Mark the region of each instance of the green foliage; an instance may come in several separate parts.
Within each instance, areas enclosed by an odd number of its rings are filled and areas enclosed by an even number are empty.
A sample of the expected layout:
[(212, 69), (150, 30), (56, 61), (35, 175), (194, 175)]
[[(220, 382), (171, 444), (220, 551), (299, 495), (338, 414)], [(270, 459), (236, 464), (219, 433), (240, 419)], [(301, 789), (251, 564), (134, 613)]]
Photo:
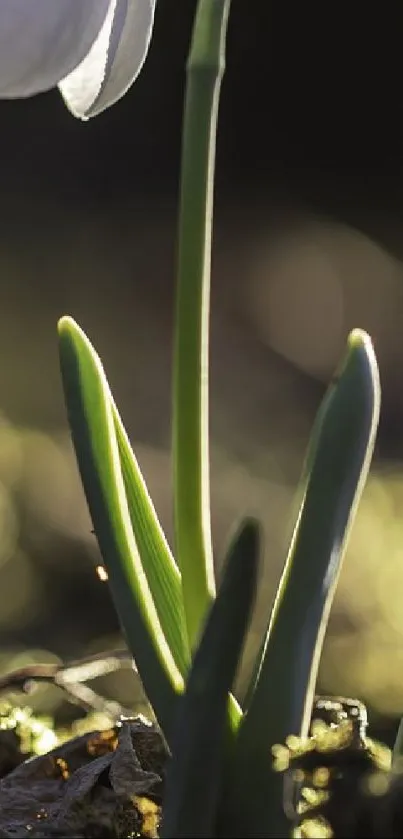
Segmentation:
[[(100, 360), (85, 335), (71, 319), (63, 318), (59, 324), (59, 345), (62, 377), (69, 421), (81, 476), (96, 534), (108, 574), (109, 582), (119, 617), (151, 703), (167, 737), (172, 728), (176, 697), (183, 689), (183, 680), (172, 652), (179, 658), (183, 643), (180, 633), (173, 628), (176, 620), (175, 602), (176, 576), (169, 556), (150, 548), (153, 530), (148, 530), (148, 540), (141, 540), (141, 522), (134, 535), (131, 521), (115, 428), (115, 417), (109, 389)], [(140, 510), (148, 504), (150, 520), (152, 512), (143, 484), (137, 483), (137, 496), (142, 499)], [(151, 585), (156, 582), (157, 586), (152, 592)], [(164, 591), (169, 591), (169, 597), (164, 597)], [(158, 570), (153, 567), (157, 559)], [(177, 612), (180, 619), (180, 606)]]
[(284, 571), (250, 684), (244, 713), (230, 693), (256, 589), (258, 543), (256, 524), (247, 522), (230, 548), (223, 580), (216, 597), (210, 533), (207, 408), (211, 211), (218, 95), (224, 64), (224, 52), (229, 0), (199, 0), (189, 60), (183, 136), (173, 411), (173, 439), (176, 566), (120, 418), (100, 360), (83, 331), (68, 317), (59, 323), (61, 369), (70, 425), (84, 489), (120, 621), (149, 699), (172, 753), (164, 805), (162, 836), (283, 837), (291, 833), (282, 805), (282, 777), (272, 769), (272, 749), (289, 735), (307, 736), (320, 653), (348, 534), (370, 464), (379, 415), (380, 393), (377, 365), (369, 336), (356, 329), (350, 336), (345, 358), (323, 401), (314, 426), (301, 481), (299, 511)]
[[(271, 748), (291, 734), (306, 735), (322, 641), (342, 559), (346, 537), (369, 466), (379, 414), (380, 395), (377, 366), (369, 337), (359, 331), (352, 332), (342, 369), (323, 400), (311, 438), (301, 485), (302, 500), (287, 561), (248, 693), (247, 713), (243, 716), (233, 697), (223, 703), (222, 696), (229, 693), (240, 650), (255, 585), (256, 548), (251, 524), (243, 530), (230, 553), (227, 583), (222, 585), (189, 674), (184, 668), (183, 594), (180, 579), (120, 419), (98, 356), (79, 327), (67, 317), (59, 325), (62, 374), (71, 427), (82, 479), (119, 617), (150, 701), (174, 754), (173, 771), (186, 782), (186, 820), (196, 805), (200, 789), (200, 762), (191, 758), (205, 738), (206, 725), (215, 733), (207, 742), (218, 747), (207, 754), (212, 765), (204, 775), (217, 791), (217, 776), (222, 767), (219, 745), (227, 730), (225, 772), (211, 830), (203, 835), (237, 836), (241, 825), (245, 836), (288, 836), (288, 825), (282, 809), (281, 777), (272, 771)], [(169, 785), (176, 802), (172, 817), (175, 824), (181, 812), (177, 796), (179, 781)], [(187, 686), (185, 700), (181, 697), (184, 675)], [(224, 592), (233, 585), (236, 593), (229, 598)], [(189, 821), (183, 829), (177, 836), (187, 834)], [(181, 661), (182, 675), (176, 663)], [(195, 790), (195, 802), (189, 793)]]
[[(290, 548), (249, 693), (249, 702), (238, 733), (229, 807), (226, 817), (227, 825), (232, 823), (232, 835), (259, 835), (263, 826), (266, 835), (287, 836), (287, 825), (282, 806), (281, 793), (282, 778), (272, 771), (272, 746), (285, 742), (289, 734), (307, 736), (323, 639), (341, 565), (347, 534), (369, 468), (379, 416), (380, 391), (377, 366), (371, 343), (365, 334), (357, 330), (351, 334), (346, 355), (339, 375), (324, 398), (312, 432), (301, 487), (302, 500)], [(240, 805), (242, 794), (255, 803), (248, 814)], [(268, 748), (262, 750), (262, 739)]]
[(207, 619), (205, 629), (194, 658), (185, 693), (180, 706), (175, 737), (173, 743), (173, 758), (169, 769), (161, 834), (162, 839), (212, 836), (215, 832), (224, 761), (224, 748), (230, 746), (234, 734), (227, 727), (228, 718), (227, 713), (228, 695), (233, 682), (256, 590), (258, 563), (258, 526), (253, 520), (243, 524), (230, 547), (222, 582)]

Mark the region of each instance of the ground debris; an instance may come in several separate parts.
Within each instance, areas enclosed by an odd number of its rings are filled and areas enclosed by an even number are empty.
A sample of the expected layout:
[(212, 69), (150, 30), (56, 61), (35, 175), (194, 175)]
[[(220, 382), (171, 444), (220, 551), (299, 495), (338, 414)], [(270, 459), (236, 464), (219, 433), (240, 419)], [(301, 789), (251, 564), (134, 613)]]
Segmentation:
[(157, 836), (162, 790), (163, 769), (166, 757), (166, 751), (161, 736), (156, 727), (141, 717), (125, 718), (107, 731), (97, 731), (72, 739), (44, 755), (30, 758), (14, 768), (0, 780), (0, 838), (11, 839), (28, 836), (37, 839), (44, 837), (75, 837), (85, 839), (102, 836), (120, 839)]
[(284, 773), (284, 809), (293, 827), (291, 835), (297, 839), (361, 839), (365, 836), (374, 839), (402, 837), (402, 819), (396, 803), (403, 789), (403, 775), (395, 776), (391, 771), (391, 752), (385, 745), (369, 738), (367, 734), (367, 714), (365, 706), (358, 700), (340, 697), (316, 697), (313, 708), (309, 737), (288, 736), (285, 744), (276, 745), (273, 750), (274, 768)]

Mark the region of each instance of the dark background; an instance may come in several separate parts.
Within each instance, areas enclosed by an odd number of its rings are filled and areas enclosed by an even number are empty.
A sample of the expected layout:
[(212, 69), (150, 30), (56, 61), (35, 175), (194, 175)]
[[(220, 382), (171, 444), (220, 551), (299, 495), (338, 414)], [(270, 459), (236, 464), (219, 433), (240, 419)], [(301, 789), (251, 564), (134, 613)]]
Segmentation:
[[(403, 643), (402, 423), (403, 413), (402, 141), (398, 4), (294, 5), (256, 0), (233, 0), (228, 36), (227, 67), (222, 92), (218, 135), (211, 338), (211, 413), (213, 526), (218, 565), (230, 527), (243, 512), (259, 514), (265, 526), (265, 553), (258, 603), (242, 673), (247, 673), (267, 617), (290, 533), (292, 501), (312, 420), (350, 329), (358, 325), (371, 333), (379, 360), (383, 392), (382, 418), (374, 464), (352, 536), (328, 632), (320, 675), (321, 690), (356, 695), (369, 703), (376, 732), (393, 732), (403, 708)], [(107, 588), (99, 583), (93, 569), (99, 560), (70, 447), (58, 367), (56, 322), (63, 313), (75, 317), (98, 349), (168, 536), (172, 540), (170, 466), (170, 372), (181, 123), (186, 59), (195, 5), (191, 0), (158, 0), (152, 48), (143, 71), (130, 92), (116, 107), (86, 124), (70, 116), (56, 91), (25, 102), (1, 102), (0, 297), (0, 517), (3, 535), (0, 551), (0, 662), (3, 672), (31, 661), (77, 657), (121, 643)], [(127, 704), (133, 695), (133, 679), (123, 673), (103, 686)], [(61, 713), (60, 696), (41, 688), (35, 699), (38, 708)]]

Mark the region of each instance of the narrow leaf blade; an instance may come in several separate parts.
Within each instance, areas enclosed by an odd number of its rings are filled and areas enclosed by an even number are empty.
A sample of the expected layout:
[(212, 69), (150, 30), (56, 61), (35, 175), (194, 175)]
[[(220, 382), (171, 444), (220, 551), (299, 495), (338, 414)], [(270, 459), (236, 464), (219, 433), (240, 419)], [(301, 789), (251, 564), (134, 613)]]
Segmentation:
[(248, 810), (248, 836), (288, 836), (290, 827), (285, 818), (282, 806), (282, 777), (272, 770), (271, 746), (284, 742), (289, 734), (306, 735), (308, 728), (320, 654), (331, 605), (340, 571), (346, 539), (370, 465), (379, 416), (380, 388), (376, 360), (369, 337), (356, 329), (350, 336), (346, 355), (338, 379), (330, 388), (321, 406), (312, 433), (304, 473), (303, 500), (268, 628), (254, 691), (240, 728), (237, 743), (236, 769), (231, 800), (235, 836), (246, 830), (245, 815), (237, 805), (241, 788), (250, 802)]
[(163, 629), (179, 671), (184, 677), (190, 664), (190, 652), (187, 636), (180, 572), (173, 557), (158, 518), (143, 477), (115, 403), (112, 401), (113, 415), (122, 471), (131, 523), (146, 576)]
[(162, 839), (188, 839), (192, 837), (211, 837), (216, 835), (217, 804), (221, 786), (226, 738), (230, 734), (227, 724), (228, 694), (235, 676), (256, 590), (259, 543), (259, 531), (256, 522), (249, 520), (242, 525), (229, 553), (222, 582), (209, 614), (189, 676), (185, 693), (180, 702), (173, 746), (173, 756), (168, 772), (161, 833)]
[[(116, 405), (111, 395), (116, 433), (129, 511), (134, 533), (143, 562), (147, 578), (164, 631), (181, 674), (185, 676), (190, 665), (190, 647), (188, 642), (180, 572), (170, 551), (133, 451), (130, 444)], [(231, 693), (228, 707), (230, 728), (234, 731), (239, 724), (242, 714), (240, 707), (235, 697)]]
[(72, 319), (65, 317), (59, 323), (59, 346), (62, 377), (70, 427), (86, 498), (107, 572), (112, 594), (120, 620), (147, 694), (166, 737), (169, 743), (174, 712), (178, 695), (183, 689), (183, 682), (162, 628), (132, 530), (120, 460), (110, 393), (100, 360), (84, 333)]

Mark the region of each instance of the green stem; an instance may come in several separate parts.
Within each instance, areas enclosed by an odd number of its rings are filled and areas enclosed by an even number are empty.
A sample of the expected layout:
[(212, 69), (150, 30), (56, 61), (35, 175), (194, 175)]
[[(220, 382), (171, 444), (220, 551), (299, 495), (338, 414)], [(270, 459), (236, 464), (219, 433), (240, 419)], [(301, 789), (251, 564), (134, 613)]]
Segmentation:
[(207, 609), (215, 595), (215, 586), (211, 539), (208, 434), (208, 341), (213, 189), (217, 119), (220, 85), (224, 70), (225, 40), (230, 0), (199, 0), (188, 61), (182, 145), (181, 188), (179, 222), (179, 247), (174, 362), (173, 444), (176, 555), (181, 572), (187, 628), (190, 645), (194, 650)]

